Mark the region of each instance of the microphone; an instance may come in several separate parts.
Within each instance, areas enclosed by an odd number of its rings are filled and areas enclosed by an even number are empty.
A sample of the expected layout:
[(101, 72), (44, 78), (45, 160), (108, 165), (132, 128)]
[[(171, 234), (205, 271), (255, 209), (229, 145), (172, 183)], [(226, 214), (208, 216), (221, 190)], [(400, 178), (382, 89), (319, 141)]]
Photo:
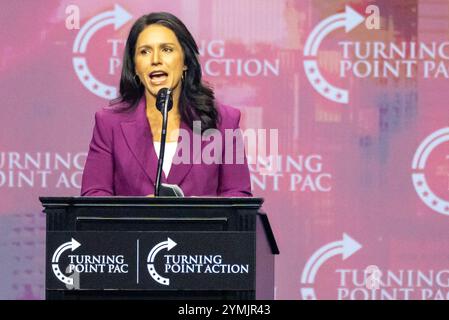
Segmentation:
[[(162, 88), (158, 91), (156, 99), (156, 107), (163, 115), (164, 117), (164, 111), (165, 105), (167, 102), (167, 112), (171, 110), (173, 106), (173, 99), (171, 93), (171, 89), (167, 88)], [(168, 100), (167, 98), (168, 95)]]
[(173, 101), (171, 93), (171, 89), (167, 88), (162, 88), (157, 92), (156, 103), (156, 108), (161, 112), (163, 117), (162, 122), (161, 141), (160, 148), (157, 171), (155, 186), (155, 197), (160, 195), (161, 182), (161, 178), (164, 156), (165, 146), (166, 140), (166, 136), (168, 117), (168, 111), (172, 109), (173, 105)]

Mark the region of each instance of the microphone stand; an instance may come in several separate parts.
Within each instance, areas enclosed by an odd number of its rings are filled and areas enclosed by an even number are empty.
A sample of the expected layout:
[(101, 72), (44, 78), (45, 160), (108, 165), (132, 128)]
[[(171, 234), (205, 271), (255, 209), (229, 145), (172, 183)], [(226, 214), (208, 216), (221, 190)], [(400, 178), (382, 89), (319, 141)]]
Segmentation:
[(161, 182), (161, 177), (164, 157), (166, 138), (168, 118), (168, 105), (170, 100), (171, 90), (172, 89), (168, 89), (167, 92), (166, 97), (163, 108), (162, 113), (163, 120), (162, 123), (161, 140), (159, 156), (157, 173), (156, 177), (155, 190), (155, 197), (159, 196), (160, 192)]

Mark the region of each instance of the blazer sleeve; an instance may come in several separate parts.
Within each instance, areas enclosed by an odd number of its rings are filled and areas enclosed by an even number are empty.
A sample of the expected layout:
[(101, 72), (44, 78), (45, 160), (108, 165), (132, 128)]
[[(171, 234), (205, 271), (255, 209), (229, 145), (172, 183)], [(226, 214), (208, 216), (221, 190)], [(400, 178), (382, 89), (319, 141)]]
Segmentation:
[[(239, 125), (240, 117), (241, 115), (240, 110), (232, 108), (233, 114), (229, 113), (225, 115), (229, 120), (230, 125), (226, 126), (229, 129), (233, 129), (234, 133), (232, 136), (232, 146), (227, 139), (225, 132), (225, 138), (222, 159), (223, 160), (219, 170), (219, 177), (218, 196), (227, 197), (252, 197), (250, 178), (249, 170), (245, 153), (243, 139)], [(232, 151), (232, 163), (228, 162), (231, 158), (228, 154), (228, 159), (226, 157), (226, 152), (229, 152)]]
[(81, 196), (110, 196), (114, 195), (113, 172), (114, 168), (113, 163), (112, 140), (112, 127), (108, 125), (104, 118), (104, 114), (102, 111), (98, 111), (95, 115), (95, 123), (93, 133), (83, 173), (81, 191)]

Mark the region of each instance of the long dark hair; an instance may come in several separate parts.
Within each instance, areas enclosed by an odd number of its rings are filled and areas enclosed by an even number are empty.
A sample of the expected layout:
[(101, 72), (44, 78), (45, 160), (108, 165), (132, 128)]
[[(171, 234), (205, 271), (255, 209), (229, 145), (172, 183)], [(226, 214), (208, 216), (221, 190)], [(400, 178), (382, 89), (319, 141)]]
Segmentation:
[(137, 77), (135, 77), (135, 68), (134, 59), (136, 42), (140, 33), (148, 26), (152, 24), (157, 24), (168, 28), (174, 32), (184, 52), (184, 64), (188, 67), (184, 74), (184, 78), (181, 82), (181, 91), (179, 105), (179, 111), (181, 116), (181, 120), (192, 128), (194, 120), (201, 121), (201, 131), (212, 128), (217, 128), (219, 117), (215, 104), (214, 92), (211, 87), (202, 82), (202, 75), (201, 66), (198, 58), (199, 54), (198, 47), (191, 34), (182, 21), (172, 14), (164, 12), (157, 12), (148, 14), (141, 17), (135, 22), (130, 31), (126, 44), (120, 81), (120, 96), (111, 102), (112, 105), (121, 104), (116, 110), (121, 112), (134, 110), (143, 96), (145, 88)]

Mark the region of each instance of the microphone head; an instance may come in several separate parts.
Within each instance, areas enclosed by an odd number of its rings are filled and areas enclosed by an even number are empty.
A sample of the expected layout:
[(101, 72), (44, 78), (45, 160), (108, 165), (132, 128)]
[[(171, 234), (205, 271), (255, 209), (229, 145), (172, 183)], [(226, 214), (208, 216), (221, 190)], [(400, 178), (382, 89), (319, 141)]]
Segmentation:
[(156, 99), (156, 107), (162, 114), (164, 107), (164, 105), (168, 98), (167, 112), (171, 110), (173, 106), (173, 101), (171, 93), (168, 88), (162, 88), (158, 91)]

